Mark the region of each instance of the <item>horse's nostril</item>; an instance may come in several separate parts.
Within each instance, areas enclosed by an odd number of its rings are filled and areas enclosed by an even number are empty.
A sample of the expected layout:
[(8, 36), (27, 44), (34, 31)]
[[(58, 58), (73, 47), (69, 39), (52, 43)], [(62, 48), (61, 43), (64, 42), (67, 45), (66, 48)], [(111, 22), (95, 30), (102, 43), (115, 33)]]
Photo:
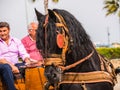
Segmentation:
[(54, 78), (55, 77), (58, 75), (54, 74)]
[(45, 73), (45, 77), (46, 75), (47, 77), (52, 75), (50, 74), (52, 73)]
[(52, 77), (56, 77), (56, 74), (52, 74)]

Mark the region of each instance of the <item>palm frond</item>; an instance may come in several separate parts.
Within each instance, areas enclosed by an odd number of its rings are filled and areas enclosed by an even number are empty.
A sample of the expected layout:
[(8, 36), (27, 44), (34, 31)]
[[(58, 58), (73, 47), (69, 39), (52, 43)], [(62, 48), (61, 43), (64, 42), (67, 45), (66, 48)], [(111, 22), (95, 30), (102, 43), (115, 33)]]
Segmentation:
[(35, 2), (37, 0), (32, 0), (32, 2)]
[(58, 0), (52, 0), (53, 2), (58, 3), (60, 1)]
[(120, 17), (120, 9), (118, 12), (118, 17)]
[(107, 10), (106, 16), (108, 16), (108, 15), (117, 13), (117, 12), (119, 8), (119, 0), (105, 0), (105, 3), (104, 1), (105, 6), (103, 8)]

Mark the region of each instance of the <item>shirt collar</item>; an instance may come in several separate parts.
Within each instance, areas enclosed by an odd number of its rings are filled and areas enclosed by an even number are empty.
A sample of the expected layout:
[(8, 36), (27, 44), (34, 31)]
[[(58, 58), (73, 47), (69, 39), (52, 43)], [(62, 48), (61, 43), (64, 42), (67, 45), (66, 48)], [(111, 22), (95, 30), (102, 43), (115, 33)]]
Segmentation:
[[(14, 40), (13, 36), (12, 38), (11, 36), (9, 40), (11, 41)], [(0, 41), (4, 41), (1, 39), (0, 37)]]
[(30, 40), (32, 41), (36, 41), (34, 40), (33, 40), (31, 36), (29, 35)]

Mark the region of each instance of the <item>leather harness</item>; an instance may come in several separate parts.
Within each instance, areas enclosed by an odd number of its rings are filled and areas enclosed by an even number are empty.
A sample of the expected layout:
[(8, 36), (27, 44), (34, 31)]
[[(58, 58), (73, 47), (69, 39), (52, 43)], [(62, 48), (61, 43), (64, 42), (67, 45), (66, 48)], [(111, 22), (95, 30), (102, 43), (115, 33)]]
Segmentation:
[[(116, 81), (117, 81), (116, 78), (114, 71), (114, 68), (111, 68), (109, 64), (108, 66), (108, 61), (105, 61), (103, 57), (99, 56), (101, 65), (101, 71), (96, 71), (81, 73), (73, 73), (69, 72), (65, 73), (61, 76), (62, 78), (61, 82), (58, 83), (58, 86), (64, 83), (78, 83), (82, 85), (88, 83), (104, 82), (108, 82), (112, 84), (113, 85), (115, 85)], [(49, 58), (45, 58), (45, 66), (52, 65), (53, 63), (56, 67), (57, 66), (63, 70), (63, 71), (66, 70), (70, 69), (87, 60), (93, 55), (94, 51), (93, 51), (87, 56), (82, 59), (81, 59), (74, 63), (70, 65), (66, 66), (64, 66), (65, 62), (65, 56), (66, 52), (68, 49), (68, 43), (69, 45), (68, 38), (71, 36), (67, 36), (63, 37), (65, 38), (65, 44), (63, 48), (62, 49), (62, 54), (58, 56), (59, 55), (53, 55), (53, 57)], [(63, 17), (55, 12), (54, 13), (59, 20), (60, 23), (56, 23), (56, 26), (59, 27), (63, 27), (65, 31), (69, 34), (68, 29), (64, 20)], [(107, 69), (107, 71), (105, 71), (105, 66)], [(84, 89), (85, 90), (86, 90), (86, 87), (83, 87)], [(48, 15), (46, 18), (48, 19)]]

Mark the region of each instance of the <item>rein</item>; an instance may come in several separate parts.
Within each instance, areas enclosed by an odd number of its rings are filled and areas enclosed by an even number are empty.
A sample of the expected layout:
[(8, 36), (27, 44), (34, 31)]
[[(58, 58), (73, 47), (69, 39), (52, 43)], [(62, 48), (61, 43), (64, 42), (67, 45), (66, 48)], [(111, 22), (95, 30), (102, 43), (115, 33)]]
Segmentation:
[(93, 50), (90, 54), (82, 59), (81, 59), (78, 61), (74, 63), (64, 67), (65, 66), (57, 66), (60, 67), (63, 71), (66, 70), (67, 70), (77, 66), (78, 65), (87, 60), (93, 55), (94, 51)]
[(45, 61), (45, 66), (52, 65), (52, 64), (56, 66), (57, 66), (63, 70), (61, 71), (64, 71), (72, 68), (77, 66), (77, 65), (82, 63), (83, 62), (87, 60), (93, 55), (94, 51), (92, 51), (89, 55), (81, 59), (74, 63), (64, 67), (62, 61), (62, 59), (60, 58), (46, 58)]

